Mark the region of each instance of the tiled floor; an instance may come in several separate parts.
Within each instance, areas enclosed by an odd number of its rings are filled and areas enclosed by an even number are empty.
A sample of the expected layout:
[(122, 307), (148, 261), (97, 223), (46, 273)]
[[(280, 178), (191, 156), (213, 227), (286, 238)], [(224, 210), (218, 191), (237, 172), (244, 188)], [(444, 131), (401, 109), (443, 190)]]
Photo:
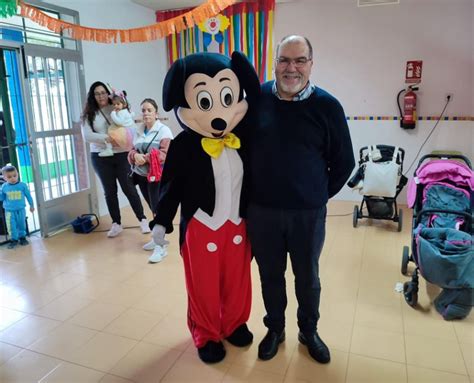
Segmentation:
[[(430, 303), (438, 290), (422, 281), (419, 295), (421, 307), (415, 310), (406, 305), (402, 295), (394, 290), (396, 282), (408, 280), (399, 273), (403, 245), (410, 244), (410, 211), (406, 210), (403, 233), (397, 233), (395, 223), (363, 220), (357, 229), (352, 228), (352, 215), (327, 218), (328, 234), (321, 260), (322, 294), (320, 332), (331, 348), (332, 362), (323, 366), (310, 359), (305, 348), (297, 342), (296, 311), (291, 269), (288, 274), (287, 339), (274, 359), (264, 362), (257, 359), (257, 345), (266, 332), (261, 320), (264, 310), (260, 293), (258, 270), (253, 262), (254, 300), (249, 325), (255, 336), (255, 341), (249, 348), (241, 350), (227, 344), (227, 358), (217, 365), (204, 365), (198, 358), (186, 326), (186, 298), (181, 260), (178, 254), (176, 234), (171, 235), (170, 255), (160, 264), (147, 264), (148, 254), (140, 248), (149, 239), (136, 229), (125, 230), (117, 239), (107, 239), (104, 232), (80, 235), (67, 231), (47, 239), (32, 238), (30, 246), (8, 251), (4, 245), (0, 250), (0, 377), (1, 383), (38, 382), (47, 383), (198, 382), (467, 382), (474, 383), (474, 316), (455, 322), (445, 322)], [(329, 214), (341, 214), (352, 212), (353, 203), (331, 202)], [(127, 210), (125, 225), (136, 225)]]

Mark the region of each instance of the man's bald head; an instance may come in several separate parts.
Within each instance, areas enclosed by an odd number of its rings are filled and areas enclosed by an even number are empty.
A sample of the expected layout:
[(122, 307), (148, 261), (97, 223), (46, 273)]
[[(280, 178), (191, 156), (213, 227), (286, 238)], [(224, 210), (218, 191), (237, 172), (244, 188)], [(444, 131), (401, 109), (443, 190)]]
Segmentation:
[(276, 53), (276, 57), (280, 56), (279, 55), (280, 48), (284, 45), (294, 43), (299, 43), (303, 42), (307, 45), (309, 54), (309, 59), (313, 59), (313, 51), (312, 46), (310, 42), (306, 37), (298, 35), (287, 35), (281, 39), (277, 46)]

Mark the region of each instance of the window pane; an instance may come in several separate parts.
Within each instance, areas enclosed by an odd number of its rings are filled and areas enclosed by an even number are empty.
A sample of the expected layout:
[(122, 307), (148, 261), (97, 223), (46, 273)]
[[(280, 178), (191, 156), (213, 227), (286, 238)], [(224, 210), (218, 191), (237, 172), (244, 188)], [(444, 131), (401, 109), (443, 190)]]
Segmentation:
[[(25, 24), (26, 34), (26, 42), (32, 44), (44, 45), (48, 46), (57, 47), (62, 47), (61, 36), (38, 24), (34, 22), (27, 18), (24, 19)], [(57, 19), (59, 18), (58, 14), (42, 10), (44, 13), (53, 18)]]

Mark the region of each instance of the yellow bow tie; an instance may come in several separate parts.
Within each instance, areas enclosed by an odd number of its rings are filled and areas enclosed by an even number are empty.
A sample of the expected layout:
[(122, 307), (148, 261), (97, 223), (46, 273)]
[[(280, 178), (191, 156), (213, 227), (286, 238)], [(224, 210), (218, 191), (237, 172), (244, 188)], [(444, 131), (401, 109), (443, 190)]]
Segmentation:
[(205, 152), (213, 158), (218, 158), (221, 154), (225, 146), (235, 149), (239, 149), (241, 145), (240, 140), (236, 135), (232, 133), (228, 133), (227, 135), (222, 138), (202, 138), (201, 141), (202, 146)]

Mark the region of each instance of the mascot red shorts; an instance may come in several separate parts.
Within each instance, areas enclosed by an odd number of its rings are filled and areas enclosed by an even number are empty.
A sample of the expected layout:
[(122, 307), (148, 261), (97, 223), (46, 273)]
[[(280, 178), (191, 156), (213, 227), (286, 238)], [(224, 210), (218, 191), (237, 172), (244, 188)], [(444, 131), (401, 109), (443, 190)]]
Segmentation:
[(192, 218), (188, 224), (184, 242), (181, 249), (184, 263), (188, 297), (188, 325), (197, 348), (204, 346), (210, 340), (217, 342), (227, 337), (239, 326), (248, 320), (251, 307), (251, 275), (250, 271), (251, 251), (244, 219), (237, 225), (228, 221), (216, 231), (209, 228), (197, 220)]

